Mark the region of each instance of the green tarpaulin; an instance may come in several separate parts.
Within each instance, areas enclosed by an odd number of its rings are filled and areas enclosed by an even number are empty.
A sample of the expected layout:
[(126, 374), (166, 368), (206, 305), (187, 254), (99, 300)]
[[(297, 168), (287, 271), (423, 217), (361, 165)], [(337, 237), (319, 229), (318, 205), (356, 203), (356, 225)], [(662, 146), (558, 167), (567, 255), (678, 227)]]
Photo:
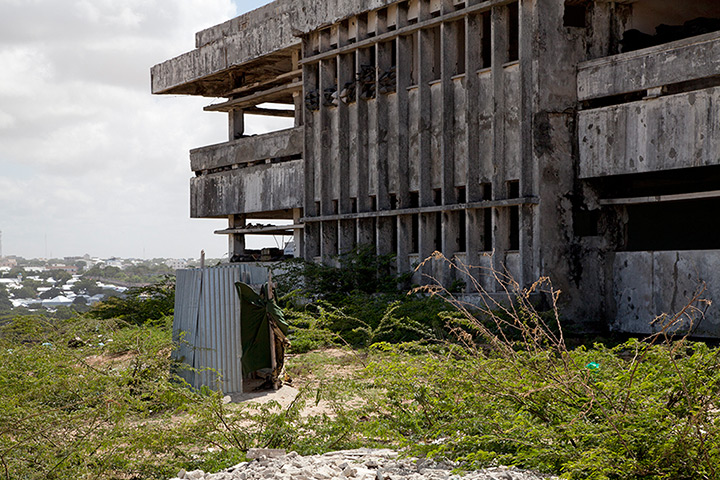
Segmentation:
[(261, 369), (272, 369), (271, 358), (270, 329), (271, 325), (275, 334), (276, 371), (272, 372), (274, 378), (278, 375), (284, 362), (284, 348), (288, 343), (286, 336), (288, 332), (288, 325), (285, 321), (282, 310), (273, 299), (268, 299), (267, 286), (263, 285), (258, 295), (250, 286), (241, 282), (235, 284), (241, 303), (240, 315), (241, 319), (242, 369), (244, 376)]

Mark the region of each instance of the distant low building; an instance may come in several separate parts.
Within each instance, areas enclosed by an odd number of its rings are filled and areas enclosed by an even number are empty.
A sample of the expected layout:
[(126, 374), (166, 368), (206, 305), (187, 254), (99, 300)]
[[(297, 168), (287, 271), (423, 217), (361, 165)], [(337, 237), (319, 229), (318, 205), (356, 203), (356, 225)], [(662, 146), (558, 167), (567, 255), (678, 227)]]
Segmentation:
[(54, 271), (65, 271), (72, 274), (76, 274), (78, 270), (78, 267), (73, 265), (54, 265), (47, 267), (47, 270)]
[(187, 268), (188, 264), (187, 260), (181, 259), (168, 259), (165, 261), (165, 265), (174, 270), (183, 269)]
[(8, 267), (12, 268), (17, 266), (17, 262), (15, 258), (2, 257), (4, 258), (0, 258), (0, 267)]

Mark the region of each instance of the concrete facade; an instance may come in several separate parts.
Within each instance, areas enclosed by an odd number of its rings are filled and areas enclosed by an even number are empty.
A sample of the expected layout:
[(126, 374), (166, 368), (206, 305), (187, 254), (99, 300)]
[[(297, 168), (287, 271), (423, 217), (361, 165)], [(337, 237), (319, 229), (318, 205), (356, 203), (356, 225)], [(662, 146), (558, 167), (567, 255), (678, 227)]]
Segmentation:
[[(720, 201), (720, 35), (706, 18), (720, 18), (720, 4), (712, 0), (689, 0), (680, 7), (672, 0), (387, 0), (322, 2), (280, 0), (197, 34), (196, 49), (152, 68), (152, 93), (201, 95), (226, 99), (205, 109), (228, 113), (228, 142), (191, 151), (191, 217), (227, 217), (230, 254), (242, 253), (245, 234), (268, 232), (245, 227), (247, 218), (291, 219), (297, 252), (307, 259), (326, 262), (360, 244), (373, 244), (379, 254), (396, 253), (398, 271), (406, 271), (436, 250), (467, 264), (509, 272), (522, 286), (548, 275), (562, 292), (563, 314), (579, 321), (604, 323), (618, 330), (651, 333), (653, 315), (682, 308), (701, 281), (707, 283), (706, 297), (720, 299), (720, 273), (714, 268), (720, 249), (720, 230), (712, 217)], [(295, 118), (295, 128), (257, 136), (244, 136), (245, 113)], [(438, 263), (428, 262), (413, 279), (420, 284), (429, 274), (447, 284), (469, 280)], [(710, 309), (697, 334), (720, 337), (720, 314)], [(480, 283), (491, 293), (502, 290), (477, 270)], [(654, 44), (633, 48), (632, 37)], [(285, 105), (271, 109), (265, 103)]]

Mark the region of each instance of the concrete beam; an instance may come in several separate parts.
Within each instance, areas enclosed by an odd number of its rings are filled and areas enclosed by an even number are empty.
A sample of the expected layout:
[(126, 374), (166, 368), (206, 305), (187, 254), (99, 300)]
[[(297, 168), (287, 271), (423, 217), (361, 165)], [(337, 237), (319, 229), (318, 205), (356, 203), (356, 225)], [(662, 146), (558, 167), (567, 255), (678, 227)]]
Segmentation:
[(302, 154), (303, 150), (303, 127), (298, 127), (265, 134), (243, 137), (233, 141), (190, 150), (190, 156), (191, 170), (195, 172), (245, 164), (273, 158), (284, 158)]
[(720, 75), (720, 32), (714, 32), (653, 47), (594, 60), (578, 64), (578, 98), (582, 101), (645, 90), (670, 84), (702, 79)]
[(585, 178), (646, 172), (720, 164), (720, 87), (629, 103), (621, 105), (579, 112), (578, 131), (580, 150), (579, 178)]

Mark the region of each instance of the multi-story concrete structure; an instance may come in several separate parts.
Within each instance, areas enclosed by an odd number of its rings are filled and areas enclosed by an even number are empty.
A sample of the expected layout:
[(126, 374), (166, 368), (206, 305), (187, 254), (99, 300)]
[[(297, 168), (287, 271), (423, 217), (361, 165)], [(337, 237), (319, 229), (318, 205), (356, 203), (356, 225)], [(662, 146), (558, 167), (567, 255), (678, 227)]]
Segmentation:
[[(374, 244), (378, 253), (396, 252), (398, 270), (406, 270), (436, 250), (470, 264), (509, 271), (523, 285), (547, 274), (562, 292), (565, 311), (576, 319), (606, 321), (618, 329), (646, 332), (653, 313), (681, 309), (699, 280), (708, 282), (707, 296), (720, 298), (720, 229), (714, 217), (720, 206), (720, 37), (711, 18), (720, 17), (720, 2), (713, 0), (365, 0), (281, 0), (196, 34), (197, 49), (152, 68), (152, 93), (201, 95), (228, 99), (205, 109), (229, 114), (229, 142), (191, 151), (191, 217), (228, 217), (231, 254), (243, 251), (245, 234), (294, 231), (297, 250), (307, 259), (327, 260), (360, 244)], [(245, 113), (294, 117), (296, 127), (264, 135), (244, 136)], [(273, 229), (244, 227), (248, 218), (293, 219), (293, 225)], [(720, 314), (712, 312), (697, 332), (720, 335)], [(427, 272), (450, 282), (454, 275), (438, 264), (426, 264)], [(285, 104), (285, 109), (268, 109), (266, 102)], [(483, 280), (488, 291), (498, 288), (489, 280)]]

